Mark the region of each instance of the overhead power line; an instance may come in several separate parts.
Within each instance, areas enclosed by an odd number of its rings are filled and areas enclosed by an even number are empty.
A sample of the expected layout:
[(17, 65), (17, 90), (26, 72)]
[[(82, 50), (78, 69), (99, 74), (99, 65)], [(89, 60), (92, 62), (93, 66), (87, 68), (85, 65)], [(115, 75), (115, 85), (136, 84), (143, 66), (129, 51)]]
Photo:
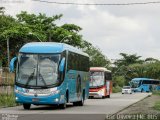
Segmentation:
[(110, 6), (108, 5), (113, 6), (117, 6), (132, 5), (139, 5), (154, 4), (159, 4), (160, 2), (160, 1), (156, 1), (144, 2), (140, 2), (126, 3), (83, 3), (69, 2), (60, 2), (54, 1), (40, 0), (31, 0), (34, 1), (46, 3), (60, 4), (65, 5), (81, 5), (88, 6), (92, 5), (97, 6), (108, 6), (106, 5)]

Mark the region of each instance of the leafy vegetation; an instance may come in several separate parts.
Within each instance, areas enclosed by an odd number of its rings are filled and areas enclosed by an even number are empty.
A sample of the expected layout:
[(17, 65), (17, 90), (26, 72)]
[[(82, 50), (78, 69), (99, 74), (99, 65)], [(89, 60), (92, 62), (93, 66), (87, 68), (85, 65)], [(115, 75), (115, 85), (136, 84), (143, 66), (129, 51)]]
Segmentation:
[(156, 110), (160, 111), (160, 101), (156, 102), (153, 108)]
[(154, 95), (159, 95), (160, 97), (160, 91), (155, 90), (151, 93)]
[(17, 105), (17, 103), (15, 101), (15, 97), (13, 93), (9, 95), (4, 93), (5, 94), (0, 94), (0, 99), (1, 97), (0, 102), (0, 107), (12, 107)]
[(4, 7), (0, 7), (0, 61), (0, 65), (5, 66), (7, 66), (7, 40), (9, 40), (10, 50), (10, 58), (17, 55), (19, 48), (26, 43), (31, 42), (41, 41), (48, 42), (61, 42), (66, 43), (81, 49), (85, 52), (89, 54), (90, 60), (90, 66), (94, 66), (105, 67), (111, 70), (113, 74), (113, 83), (114, 89), (118, 88), (118, 89), (124, 85), (128, 85), (128, 83), (132, 78), (139, 77), (145, 77), (157, 79), (160, 79), (160, 61), (156, 59), (150, 57), (145, 59), (146, 60), (141, 59), (141, 57), (136, 54), (132, 54), (120, 53), (121, 57), (121, 58), (116, 60), (114, 63), (113, 67), (110, 66), (111, 64), (109, 59), (102, 53), (100, 49), (94, 46), (90, 43), (83, 39), (83, 36), (79, 33), (82, 29), (81, 27), (74, 24), (68, 23), (67, 23), (60, 25), (57, 24), (58, 22), (63, 16), (62, 14), (50, 16), (46, 16), (46, 14), (43, 14), (39, 13), (38, 15), (34, 14), (30, 14), (24, 11), (23, 11), (14, 18), (11, 16), (5, 14), (5, 10)]
[(117, 85), (118, 86), (113, 86), (112, 92), (115, 93), (121, 92), (122, 90), (122, 88), (121, 87)]
[(105, 57), (107, 56), (103, 55), (101, 51), (95, 47), (90, 43), (84, 40), (83, 39), (81, 34), (78, 33), (82, 30), (82, 28), (74, 24), (68, 24), (66, 23), (61, 25), (57, 25), (57, 21), (61, 19), (63, 15), (62, 14), (58, 15), (54, 15), (49, 17), (44, 14), (39, 13), (38, 15), (32, 14), (26, 13), (28, 12), (23, 11), (19, 14), (16, 15), (16, 18), (11, 17), (13, 16), (5, 15), (5, 9), (2, 7), (0, 7), (0, 43), (1, 41), (0, 48), (0, 61), (2, 62), (2, 66), (7, 66), (7, 40), (9, 40), (10, 50), (10, 58), (11, 58), (16, 55), (17, 55), (19, 48), (24, 44), (30, 42), (42, 41), (45, 42), (62, 42), (82, 49), (90, 55), (90, 60), (91, 66), (101, 66), (106, 67), (104, 66), (109, 66), (109, 60)]
[[(156, 59), (152, 58), (146, 58), (145, 60), (139, 59), (142, 57), (135, 54), (131, 54), (131, 55), (125, 53), (121, 53), (119, 54), (123, 57), (115, 61), (114, 65), (116, 66), (112, 68), (113, 74), (113, 84), (116, 84), (116, 86), (122, 87), (122, 85), (128, 85), (128, 83), (131, 79), (141, 77), (157, 79), (160, 79), (160, 75), (159, 77), (160, 71), (160, 61)], [(123, 80), (122, 78), (123, 76)]]

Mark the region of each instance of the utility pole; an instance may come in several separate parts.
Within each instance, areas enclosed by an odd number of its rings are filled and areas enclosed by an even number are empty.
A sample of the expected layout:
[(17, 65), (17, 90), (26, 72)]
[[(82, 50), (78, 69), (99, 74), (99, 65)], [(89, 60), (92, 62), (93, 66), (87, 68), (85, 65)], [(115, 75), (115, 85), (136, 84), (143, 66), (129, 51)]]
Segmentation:
[(9, 38), (7, 38), (7, 51), (8, 63), (8, 68), (9, 70), (10, 60), (10, 56), (9, 43)]

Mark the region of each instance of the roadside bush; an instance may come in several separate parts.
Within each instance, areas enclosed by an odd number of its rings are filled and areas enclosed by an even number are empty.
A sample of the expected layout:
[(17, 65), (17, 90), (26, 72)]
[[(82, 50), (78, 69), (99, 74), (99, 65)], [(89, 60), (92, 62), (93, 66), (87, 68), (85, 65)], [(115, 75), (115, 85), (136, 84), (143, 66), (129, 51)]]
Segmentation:
[(116, 87), (113, 87), (112, 92), (115, 93), (121, 92), (122, 88), (118, 86), (114, 86)]
[(7, 94), (3, 93), (5, 94), (0, 94), (0, 107), (10, 107), (15, 106), (18, 104), (15, 102), (15, 98), (14, 94)]
[(160, 91), (156, 90), (153, 90), (152, 93), (154, 95), (160, 95)]
[(126, 81), (124, 77), (125, 76), (114, 76), (113, 79), (113, 86), (117, 86), (122, 87), (125, 85), (125, 81)]

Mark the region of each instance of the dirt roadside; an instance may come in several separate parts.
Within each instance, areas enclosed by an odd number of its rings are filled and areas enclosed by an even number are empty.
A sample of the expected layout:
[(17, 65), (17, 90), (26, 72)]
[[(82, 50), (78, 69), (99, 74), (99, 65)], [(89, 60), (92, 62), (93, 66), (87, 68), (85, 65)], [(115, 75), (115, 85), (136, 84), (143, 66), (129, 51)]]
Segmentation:
[(120, 114), (160, 114), (160, 111), (156, 110), (155, 111), (153, 107), (156, 102), (160, 101), (160, 96), (156, 95), (150, 95), (150, 96), (134, 104), (123, 110), (117, 113)]
[(146, 98), (128, 107), (109, 117), (106, 117), (106, 120), (160, 120), (160, 111), (156, 110), (153, 108), (156, 102), (160, 101), (160, 96), (158, 95), (151, 95)]

